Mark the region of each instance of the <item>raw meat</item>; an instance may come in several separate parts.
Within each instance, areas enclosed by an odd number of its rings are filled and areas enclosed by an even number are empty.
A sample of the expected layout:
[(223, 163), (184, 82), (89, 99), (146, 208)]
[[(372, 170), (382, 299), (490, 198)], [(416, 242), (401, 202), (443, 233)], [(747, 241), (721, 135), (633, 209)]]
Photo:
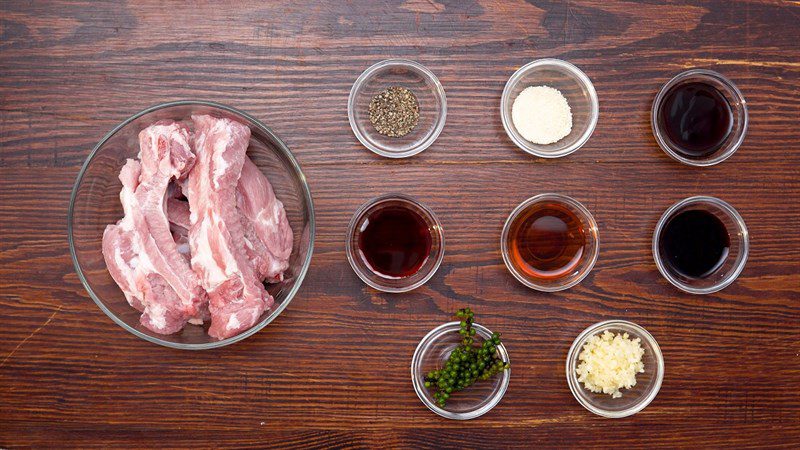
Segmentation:
[(140, 163), (129, 159), (119, 176), (124, 186), (120, 196), (126, 216), (117, 224), (109, 226), (104, 234), (104, 256), (112, 276), (122, 288), (129, 302), (142, 312), (141, 323), (154, 332), (169, 334), (180, 330), (188, 320), (201, 315), (202, 304), (206, 302), (206, 295), (185, 257), (181, 255), (171, 232), (165, 208), (167, 190), (171, 179), (181, 179), (192, 169), (195, 159), (189, 144), (188, 128), (173, 122), (159, 122), (143, 130), (140, 134)]
[[(237, 209), (240, 216), (244, 234), (245, 251), (260, 280), (275, 282), (282, 281), (284, 272), (288, 267), (292, 249), (293, 235), (283, 205), (275, 196), (271, 185), (265, 176), (249, 158), (245, 157), (243, 168), (236, 189)], [(175, 198), (182, 193), (177, 185), (173, 190), (173, 197), (167, 198), (167, 215), (172, 233), (180, 252), (188, 257), (190, 253), (188, 242), (188, 231), (190, 227), (190, 211), (188, 202)]]
[(180, 331), (186, 323), (201, 324), (210, 320), (209, 335), (220, 340), (233, 336), (251, 327), (274, 302), (261, 282), (282, 280), (291, 254), (293, 235), (282, 203), (276, 198), (270, 183), (246, 155), (250, 132), (249, 128), (234, 121), (206, 116), (192, 117), (195, 130), (193, 135), (185, 125), (169, 121), (157, 122), (139, 133), (139, 160), (128, 159), (118, 176), (123, 185), (120, 196), (125, 216), (115, 224), (107, 226), (103, 236), (103, 253), (109, 272), (131, 305), (142, 313), (141, 323), (154, 332), (168, 334)]
[(245, 249), (251, 262), (262, 280), (279, 281), (283, 280), (283, 274), (289, 265), (289, 259), (292, 250), (293, 236), (283, 205), (276, 197), (271, 185), (265, 176), (249, 158), (245, 158), (237, 190), (237, 205), (240, 213), (245, 239)]
[(190, 228), (190, 212), (189, 203), (186, 201), (179, 200), (175, 198), (167, 198), (167, 214), (170, 224), (177, 228), (181, 228), (187, 230)]
[[(133, 220), (131, 215), (126, 214), (114, 225), (108, 225), (104, 232), (102, 243), (102, 249), (105, 261), (110, 274), (123, 292), (129, 304), (140, 311), (144, 310), (143, 293), (137, 285), (136, 276), (136, 268), (138, 261), (138, 246), (134, 241), (136, 237), (133, 231)], [(120, 195), (120, 200), (126, 212), (135, 201), (134, 194), (141, 171), (141, 166), (138, 161), (129, 159), (120, 171), (119, 178), (123, 185)]]
[(200, 278), (202, 285), (208, 293), (211, 325), (207, 333), (214, 338), (223, 339), (237, 334), (251, 327), (266, 309), (272, 306), (273, 300), (264, 288), (245, 251), (245, 240), (240, 215), (236, 208), (236, 188), (241, 174), (250, 135), (250, 128), (235, 121), (203, 115), (192, 117), (194, 125), (194, 143), (197, 160), (183, 187), (183, 193), (188, 198), (191, 212), (190, 217), (189, 241), (191, 250), (191, 265)]
[(190, 248), (188, 240), (188, 231), (190, 227), (190, 214), (189, 205), (182, 193), (182, 189), (178, 182), (174, 182), (169, 185), (167, 193), (166, 208), (171, 231), (174, 239), (178, 247), (178, 251), (188, 260), (190, 257)]

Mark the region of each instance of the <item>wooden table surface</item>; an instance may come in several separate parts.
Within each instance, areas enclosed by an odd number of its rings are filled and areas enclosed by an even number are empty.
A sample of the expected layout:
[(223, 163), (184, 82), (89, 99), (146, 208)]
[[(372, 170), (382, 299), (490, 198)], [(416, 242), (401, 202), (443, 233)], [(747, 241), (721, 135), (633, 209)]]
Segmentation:
[[(410, 0), (405, 2), (356, 0), (336, 2), (264, 2), (216, 4), (3, 1), (0, 13), (0, 447), (112, 446), (441, 447), (614, 446), (618, 448), (721, 446), (800, 446), (800, 159), (800, 4), (796, 2), (559, 2)], [(113, 126), (135, 112), (160, 102), (186, 98), (210, 99), (248, 111), (274, 129), (292, 149), (309, 180), (316, 207), (317, 237), (311, 269), (297, 297), (277, 320), (251, 338), (227, 348), (201, 352), (171, 350), (140, 340), (111, 322), (89, 298), (74, 272), (65, 235), (68, 200), (78, 169), (96, 142)], [(411, 386), (408, 363), (419, 338), (461, 306), (474, 308), (484, 325), (503, 332), (513, 365), (510, 387), (502, 402), (484, 417), (465, 423), (441, 419), (422, 406)], [(364, 200), (392, 190), (415, 195), (440, 215), (448, 247), (441, 269), (426, 286), (404, 295), (381, 294), (363, 285), (346, 262), (343, 241), (350, 215)], [(380, 158), (359, 145), (347, 122), (346, 103), (353, 80), (369, 65), (391, 56), (420, 60), (438, 76), (449, 95), (447, 125), (436, 143), (420, 155), (399, 161)], [(522, 286), (506, 271), (499, 252), (499, 234), (508, 212), (525, 198), (550, 190), (574, 196), (591, 210), (599, 223), (602, 253), (594, 270), (579, 286), (558, 294), (537, 293)], [(571, 156), (553, 161), (531, 157), (515, 147), (504, 133), (499, 116), (500, 93), (509, 76), (521, 65), (541, 57), (559, 57), (580, 66), (593, 81), (600, 99), (600, 122), (586, 146)], [(650, 406), (633, 417), (613, 421), (590, 414), (573, 399), (564, 378), (564, 358), (573, 339), (586, 326), (608, 318), (636, 321), (657, 337), (667, 364), (662, 390)], [(751, 232), (750, 258), (738, 281), (718, 294), (696, 297), (674, 289), (658, 274), (649, 249), (655, 222), (668, 205), (697, 193), (718, 196), (739, 209)], [(714, 69), (732, 78), (747, 98), (751, 122), (744, 144), (731, 160), (703, 170), (674, 163), (655, 145), (648, 114), (657, 89), (677, 72), (694, 67)]]

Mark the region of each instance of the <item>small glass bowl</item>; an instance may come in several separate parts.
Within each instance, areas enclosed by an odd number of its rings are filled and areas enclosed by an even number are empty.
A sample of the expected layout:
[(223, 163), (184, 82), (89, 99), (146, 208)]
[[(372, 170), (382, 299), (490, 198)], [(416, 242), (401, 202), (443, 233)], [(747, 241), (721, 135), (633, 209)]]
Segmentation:
[[(401, 194), (387, 194), (372, 199), (361, 206), (355, 213), (348, 226), (346, 248), (348, 261), (355, 272), (366, 284), (380, 291), (392, 293), (398, 293), (410, 291), (426, 283), (435, 273), (443, 260), (445, 245), (442, 226), (433, 211), (412, 197)], [(399, 205), (408, 208), (417, 213), (428, 225), (432, 240), (430, 254), (417, 272), (410, 276), (398, 278), (387, 277), (372, 270), (367, 263), (359, 248), (359, 238), (369, 216), (381, 209)]]
[[(510, 379), (510, 368), (497, 375), (488, 381), (475, 383), (467, 389), (455, 393), (447, 400), (446, 409), (440, 408), (433, 397), (431, 391), (424, 386), (424, 379), (429, 371), (441, 369), (451, 352), (461, 343), (463, 336), (459, 334), (460, 322), (448, 322), (432, 330), (421, 340), (414, 353), (411, 364), (411, 374), (413, 386), (418, 397), (430, 410), (443, 417), (458, 420), (466, 420), (476, 418), (488, 412), (498, 404), (504, 395), (508, 387)], [(475, 323), (471, 326), (476, 330), (476, 334), (484, 340), (491, 338), (492, 332), (484, 326)], [(505, 346), (501, 343), (497, 348), (497, 353), (504, 361), (509, 362), (509, 357)]]
[[(748, 124), (748, 112), (746, 102), (742, 94), (733, 82), (724, 76), (714, 71), (701, 69), (692, 69), (679, 74), (666, 83), (660, 90), (656, 96), (651, 109), (651, 124), (654, 136), (658, 144), (665, 153), (674, 159), (687, 165), (704, 167), (717, 164), (731, 157), (740, 146), (744, 140)], [(661, 106), (666, 96), (672, 88), (691, 82), (701, 82), (711, 85), (720, 91), (728, 102), (733, 113), (733, 124), (731, 132), (721, 147), (715, 152), (703, 158), (688, 158), (681, 153), (668, 137), (661, 127)]]
[[(438, 137), (444, 128), (447, 110), (445, 91), (438, 79), (429, 69), (414, 61), (403, 59), (388, 59), (375, 64), (363, 72), (355, 82), (351, 90), (348, 102), (348, 116), (351, 127), (358, 140), (368, 149), (381, 156), (392, 158), (403, 158), (412, 156), (428, 148)], [(393, 86), (405, 87), (413, 92), (419, 103), (419, 122), (411, 132), (401, 137), (386, 137), (377, 132), (369, 119), (369, 106), (374, 96)]]
[[(573, 395), (580, 404), (593, 413), (610, 418), (621, 418), (635, 414), (645, 408), (656, 396), (660, 389), (664, 375), (664, 359), (658, 344), (651, 334), (640, 326), (631, 322), (620, 320), (611, 320), (594, 324), (583, 331), (573, 342), (568, 353), (566, 363), (566, 376), (569, 387)], [(640, 338), (644, 353), (643, 358), (644, 372), (636, 374), (636, 385), (629, 389), (621, 389), (622, 397), (614, 398), (609, 394), (599, 393), (594, 393), (584, 388), (576, 373), (576, 369), (579, 364), (579, 355), (585, 343), (591, 336), (603, 333), (607, 330), (613, 333), (628, 333), (630, 339)]]
[[(719, 291), (731, 284), (743, 270), (747, 260), (749, 251), (749, 234), (743, 219), (731, 205), (715, 197), (703, 196), (694, 196), (678, 202), (665, 211), (658, 222), (653, 236), (652, 249), (655, 262), (660, 273), (673, 285), (686, 292), (696, 294), (707, 294)], [(710, 276), (703, 278), (689, 278), (673, 270), (664, 262), (665, 256), (661, 254), (660, 243), (661, 233), (670, 219), (680, 213), (691, 210), (703, 210), (713, 214), (722, 221), (728, 231), (730, 240), (729, 252), (724, 263), (714, 272)]]
[[(575, 199), (564, 195), (552, 193), (546, 193), (534, 196), (526, 200), (516, 207), (509, 215), (506, 221), (501, 234), (501, 252), (504, 263), (515, 278), (528, 287), (542, 292), (555, 292), (570, 288), (581, 282), (592, 270), (599, 256), (599, 234), (598, 227), (592, 215), (586, 207)], [(508, 243), (510, 229), (515, 219), (530, 206), (537, 203), (556, 203), (567, 208), (581, 220), (582, 225), (586, 239), (583, 255), (580, 262), (570, 274), (549, 280), (533, 280), (525, 275), (513, 264)]]
[[(586, 143), (592, 134), (598, 121), (599, 111), (598, 97), (591, 81), (585, 73), (571, 63), (557, 59), (539, 59), (523, 66), (512, 75), (506, 84), (501, 97), (501, 119), (508, 136), (519, 148), (533, 155), (545, 158), (559, 158), (573, 153)], [(570, 134), (555, 143), (544, 145), (534, 144), (523, 137), (517, 130), (512, 119), (512, 109), (514, 101), (521, 91), (530, 86), (541, 86), (548, 86), (559, 90), (567, 100), (571, 110), (573, 123)]]

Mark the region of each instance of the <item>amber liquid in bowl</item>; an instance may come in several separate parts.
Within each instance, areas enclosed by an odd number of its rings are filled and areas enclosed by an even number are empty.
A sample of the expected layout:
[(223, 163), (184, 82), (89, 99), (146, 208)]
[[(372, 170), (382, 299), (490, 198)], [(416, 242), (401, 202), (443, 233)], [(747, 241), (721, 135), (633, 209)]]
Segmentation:
[(510, 260), (520, 273), (532, 280), (553, 280), (572, 274), (579, 266), (583, 258), (586, 239), (584, 228), (579, 217), (564, 205), (553, 202), (531, 204), (517, 216), (510, 226), (507, 239)]

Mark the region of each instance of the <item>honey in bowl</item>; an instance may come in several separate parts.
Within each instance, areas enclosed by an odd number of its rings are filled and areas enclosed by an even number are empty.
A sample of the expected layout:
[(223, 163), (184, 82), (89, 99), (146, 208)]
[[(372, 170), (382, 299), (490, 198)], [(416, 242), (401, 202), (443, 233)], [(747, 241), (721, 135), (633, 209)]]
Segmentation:
[(510, 225), (507, 237), (507, 247), (510, 261), (521, 275), (533, 280), (552, 280), (573, 274), (581, 264), (586, 244), (586, 238), (583, 225), (579, 217), (569, 208), (557, 202), (543, 202), (530, 204), (518, 214)]

